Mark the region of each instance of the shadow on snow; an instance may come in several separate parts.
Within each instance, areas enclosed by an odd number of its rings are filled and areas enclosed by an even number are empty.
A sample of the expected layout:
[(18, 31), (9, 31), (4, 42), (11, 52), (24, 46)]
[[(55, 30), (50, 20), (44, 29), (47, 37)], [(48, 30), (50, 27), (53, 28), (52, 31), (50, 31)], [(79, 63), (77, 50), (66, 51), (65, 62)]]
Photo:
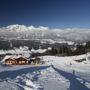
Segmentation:
[[(34, 67), (30, 67), (22, 69), (11, 71), (6, 71), (0, 72), (0, 77), (1, 81), (3, 79), (9, 78), (12, 79), (17, 77), (18, 76), (19, 76), (23, 74), (31, 73), (35, 71), (39, 71), (47, 68), (51, 66), (36, 66)], [(33, 81), (36, 81), (37, 78), (35, 77), (34, 76)], [(34, 75), (37, 76), (39, 74)]]
[(52, 65), (50, 66), (61, 75), (63, 76), (70, 81), (70, 85), (69, 90), (90, 90), (89, 88), (88, 88), (83, 84), (79, 82), (76, 78), (78, 78), (73, 74), (75, 73), (72, 74), (61, 70), (56, 68)]

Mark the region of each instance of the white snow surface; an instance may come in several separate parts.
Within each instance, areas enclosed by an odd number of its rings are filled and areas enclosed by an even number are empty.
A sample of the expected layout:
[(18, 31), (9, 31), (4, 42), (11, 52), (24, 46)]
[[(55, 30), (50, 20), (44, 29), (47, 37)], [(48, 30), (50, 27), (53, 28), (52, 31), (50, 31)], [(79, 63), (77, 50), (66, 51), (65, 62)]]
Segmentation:
[(47, 49), (39, 49), (35, 50), (33, 47), (31, 50), (31, 53), (43, 53), (47, 51)]
[(41, 57), (44, 62), (45, 60), (45, 64), (43, 65), (38, 66), (26, 65), (8, 65), (0, 65), (0, 90), (90, 90), (90, 62), (87, 61), (89, 60), (80, 63), (73, 61), (76, 60), (87, 58), (87, 56), (85, 53), (84, 55), (74, 56), (65, 57), (51, 56), (43, 56)]
[(23, 46), (18, 47), (20, 48), (16, 48), (9, 50), (0, 50), (0, 55), (3, 54), (8, 54), (6, 53), (13, 54), (23, 54), (21, 53), (25, 54), (29, 53), (30, 54), (31, 53), (28, 47), (26, 46), (21, 47)]
[(9, 54), (22, 55), (25, 57), (31, 56), (29, 55), (32, 53), (42, 53), (46, 52), (49, 47), (49, 50), (51, 50), (51, 48), (49, 46), (47, 49), (43, 49), (39, 48), (41, 49), (36, 49), (32, 48), (30, 51), (27, 46), (25, 46), (23, 47), (16, 48), (9, 50), (0, 50), (0, 55), (6, 54), (10, 53)]

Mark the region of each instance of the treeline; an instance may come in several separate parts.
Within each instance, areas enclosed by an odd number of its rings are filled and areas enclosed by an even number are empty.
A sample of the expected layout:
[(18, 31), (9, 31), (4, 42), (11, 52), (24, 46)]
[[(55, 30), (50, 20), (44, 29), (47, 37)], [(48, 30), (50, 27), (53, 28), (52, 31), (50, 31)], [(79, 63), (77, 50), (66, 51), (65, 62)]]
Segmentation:
[(66, 56), (78, 55), (88, 53), (86, 52), (90, 52), (90, 42), (87, 42), (86, 45), (80, 44), (79, 44), (75, 46), (71, 47), (67, 45), (63, 45), (57, 48), (58, 47), (52, 47), (52, 49), (53, 50), (49, 51), (49, 54), (55, 55)]
[(86, 52), (90, 52), (90, 42), (87, 42), (86, 45), (80, 45), (82, 44), (74, 46), (73, 48), (67, 45), (64, 45), (57, 48), (56, 47), (52, 47), (52, 49), (53, 50), (49, 51), (49, 54), (55, 55), (66, 56), (78, 55), (88, 53)]
[(48, 55), (52, 55), (63, 56), (70, 56), (77, 55), (84, 54), (88, 52), (90, 52), (90, 42), (87, 42), (86, 45), (80, 44), (74, 46), (64, 45), (57, 46), (53, 46), (51, 50), (47, 50), (46, 52), (42, 54), (38, 53), (32, 54), (33, 57), (36, 56)]

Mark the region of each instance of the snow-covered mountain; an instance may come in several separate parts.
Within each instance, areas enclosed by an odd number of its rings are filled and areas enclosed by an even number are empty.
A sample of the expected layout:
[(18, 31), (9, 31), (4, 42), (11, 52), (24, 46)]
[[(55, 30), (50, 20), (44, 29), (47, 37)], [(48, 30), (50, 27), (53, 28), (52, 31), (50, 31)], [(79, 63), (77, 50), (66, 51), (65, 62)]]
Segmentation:
[(15, 39), (45, 39), (43, 40), (47, 39), (57, 41), (82, 41), (80, 42), (86, 41), (90, 41), (90, 29), (82, 29), (78, 28), (66, 29), (62, 30), (64, 29), (51, 29), (47, 27), (39, 26), (40, 27), (29, 26), (21, 25), (15, 24), (17, 25), (8, 25), (10, 26), (0, 28), (0, 38)]

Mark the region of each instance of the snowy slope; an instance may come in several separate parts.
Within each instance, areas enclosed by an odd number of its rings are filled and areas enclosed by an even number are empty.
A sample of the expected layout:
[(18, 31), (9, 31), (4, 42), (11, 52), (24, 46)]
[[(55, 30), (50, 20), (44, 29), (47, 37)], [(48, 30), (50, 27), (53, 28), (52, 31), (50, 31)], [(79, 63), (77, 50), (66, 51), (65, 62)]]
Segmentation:
[(80, 63), (75, 62), (74, 60), (78, 59), (82, 59), (88, 57), (85, 55), (78, 55), (80, 56), (65, 57), (49, 56), (43, 56), (42, 59), (47, 63), (44, 65), (39, 66), (23, 65), (20, 66), (16, 65), (17, 66), (0, 65), (0, 90), (90, 90), (90, 62), (87, 61)]

